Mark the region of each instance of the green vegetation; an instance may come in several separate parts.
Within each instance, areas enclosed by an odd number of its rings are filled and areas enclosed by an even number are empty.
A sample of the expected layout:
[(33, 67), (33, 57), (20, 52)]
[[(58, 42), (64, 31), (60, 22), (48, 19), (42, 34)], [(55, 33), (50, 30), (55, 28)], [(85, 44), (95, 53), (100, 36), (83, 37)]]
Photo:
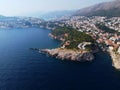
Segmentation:
[(55, 36), (62, 36), (66, 33), (70, 33), (73, 29), (68, 27), (57, 27), (56, 29), (52, 31), (52, 34)]
[[(56, 36), (60, 38), (64, 38), (65, 40), (63, 43), (67, 42), (65, 41), (70, 41), (70, 45), (69, 45), (65, 48), (72, 49), (77, 49), (78, 47), (77, 48), (78, 44), (79, 44), (83, 42), (94, 42), (93, 38), (92, 37), (88, 35), (83, 32), (78, 31), (70, 27), (60, 27), (52, 31), (52, 33), (55, 37)], [(65, 35), (66, 33), (67, 35), (68, 36)]]

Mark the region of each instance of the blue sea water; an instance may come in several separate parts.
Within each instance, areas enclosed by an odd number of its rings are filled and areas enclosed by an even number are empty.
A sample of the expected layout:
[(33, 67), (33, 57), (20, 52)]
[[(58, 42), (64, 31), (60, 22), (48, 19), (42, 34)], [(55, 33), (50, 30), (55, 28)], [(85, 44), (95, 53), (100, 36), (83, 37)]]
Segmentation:
[(96, 54), (96, 58), (93, 62), (79, 63), (80, 62), (64, 61), (58, 60), (54, 58), (41, 54), (37, 51), (33, 51), (28, 48), (54, 48), (59, 46), (60, 42), (57, 41), (50, 38), (48, 35), (50, 32), (50, 30), (35, 28), (30, 28), (28, 29), (1, 29), (0, 32), (0, 90), (120, 90), (120, 72), (116, 70), (112, 67), (112, 63), (110, 57), (106, 53), (100, 52)]

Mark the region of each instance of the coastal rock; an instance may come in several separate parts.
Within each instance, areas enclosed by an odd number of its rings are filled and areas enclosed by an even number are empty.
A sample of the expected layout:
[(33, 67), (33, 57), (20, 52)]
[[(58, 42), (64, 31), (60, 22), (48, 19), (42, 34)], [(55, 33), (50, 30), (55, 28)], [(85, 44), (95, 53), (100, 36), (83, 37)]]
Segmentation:
[(94, 58), (93, 54), (90, 52), (85, 51), (83, 52), (66, 49), (62, 49), (58, 48), (56, 49), (42, 49), (41, 52), (49, 55), (55, 57), (59, 59), (66, 60), (79, 61), (83, 62), (86, 61), (92, 61)]
[(110, 55), (112, 59), (112, 64), (116, 69), (120, 70), (120, 54), (113, 52), (115, 51), (109, 50)]

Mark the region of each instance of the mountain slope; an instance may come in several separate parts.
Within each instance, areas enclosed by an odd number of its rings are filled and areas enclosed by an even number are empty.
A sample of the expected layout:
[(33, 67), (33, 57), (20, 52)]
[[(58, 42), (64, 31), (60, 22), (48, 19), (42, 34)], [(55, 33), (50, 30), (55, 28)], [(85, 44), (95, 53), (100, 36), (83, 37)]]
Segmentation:
[(76, 16), (80, 15), (87, 16), (111, 16), (109, 17), (114, 16), (120, 16), (120, 0), (116, 0), (114, 1), (102, 3), (89, 7), (78, 10), (74, 15)]
[(70, 16), (77, 11), (73, 10), (62, 10), (64, 11), (59, 11), (49, 12), (39, 16), (39, 17), (43, 19), (48, 20), (59, 18), (63, 16)]

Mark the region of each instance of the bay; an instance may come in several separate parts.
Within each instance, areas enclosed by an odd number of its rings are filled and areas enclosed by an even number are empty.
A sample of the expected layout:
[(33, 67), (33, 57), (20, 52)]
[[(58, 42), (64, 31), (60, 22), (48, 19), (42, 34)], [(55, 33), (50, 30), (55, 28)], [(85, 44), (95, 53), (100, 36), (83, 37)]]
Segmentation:
[(48, 35), (51, 31), (46, 29), (32, 28), (28, 28), (26, 29), (0, 29), (0, 90), (86, 90), (90, 89), (91, 90), (119, 90), (120, 88), (120, 72), (116, 70), (112, 67), (112, 62), (108, 54), (101, 52), (100, 52), (95, 55), (96, 57), (94, 61), (89, 63), (88, 62), (84, 63), (75, 62), (69, 61), (63, 61), (50, 57), (41, 54), (37, 51), (33, 51), (28, 48), (54, 48), (59, 46), (60, 42), (50, 38)]

